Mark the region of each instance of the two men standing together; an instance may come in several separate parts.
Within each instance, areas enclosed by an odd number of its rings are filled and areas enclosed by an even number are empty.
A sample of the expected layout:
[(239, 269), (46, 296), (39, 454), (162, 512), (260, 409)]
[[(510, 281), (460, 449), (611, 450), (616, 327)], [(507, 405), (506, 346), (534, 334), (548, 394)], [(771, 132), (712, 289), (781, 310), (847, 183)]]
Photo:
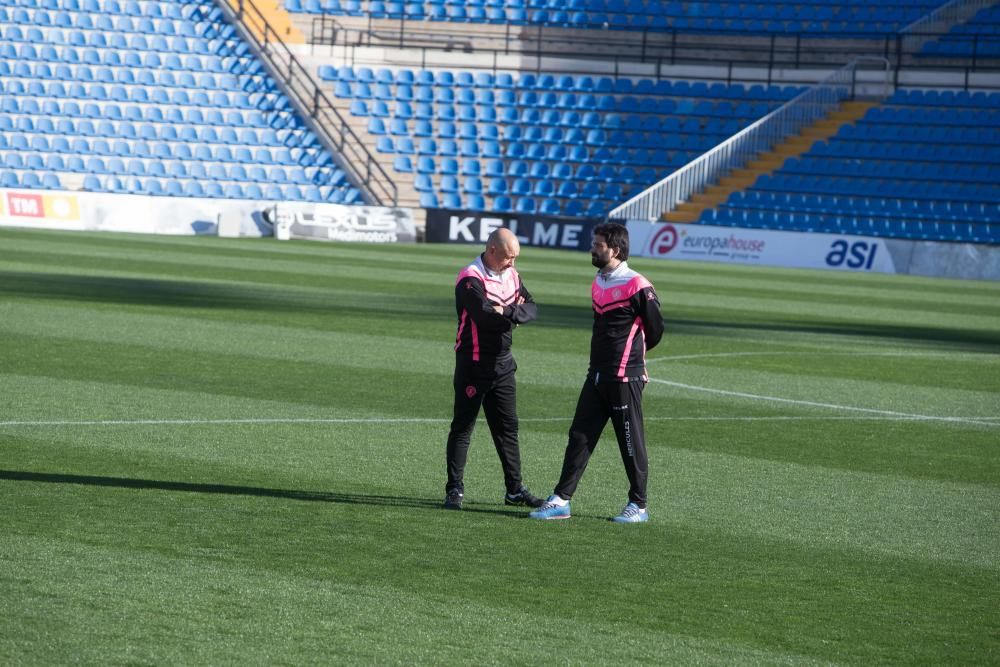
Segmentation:
[(589, 367), (570, 430), (560, 478), (552, 495), (544, 502), (532, 495), (521, 480), (514, 374), (517, 367), (510, 350), (513, 328), (536, 318), (538, 309), (513, 265), (519, 253), (518, 238), (507, 229), (496, 229), (487, 240), (486, 251), (459, 274), (456, 286), (458, 329), (456, 346), (455, 407), (447, 448), (446, 509), (461, 509), (464, 491), (462, 479), (470, 438), (481, 405), (484, 410), (502, 466), (507, 490), (505, 504), (536, 507), (528, 516), (537, 519), (569, 519), (570, 501), (606, 424), (611, 420), (629, 481), (628, 503), (614, 521), (622, 523), (647, 522), (646, 487), (648, 466), (641, 401), (646, 382), (645, 351), (658, 345), (664, 329), (659, 303), (651, 282), (628, 267), (629, 241), (627, 229), (622, 224), (608, 223), (596, 226), (591, 251), (592, 263), (599, 269), (591, 287), (594, 318)]

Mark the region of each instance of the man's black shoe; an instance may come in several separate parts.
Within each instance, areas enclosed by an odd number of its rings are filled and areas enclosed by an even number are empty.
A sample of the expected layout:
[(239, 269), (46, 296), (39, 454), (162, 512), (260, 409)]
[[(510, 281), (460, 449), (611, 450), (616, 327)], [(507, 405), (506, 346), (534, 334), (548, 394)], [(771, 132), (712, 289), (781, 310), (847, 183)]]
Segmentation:
[(453, 490), (448, 492), (444, 501), (443, 506), (444, 509), (457, 510), (462, 510), (464, 495), (461, 491)]
[(526, 487), (522, 486), (518, 492), (514, 494), (505, 494), (504, 503), (510, 506), (526, 506), (534, 508), (541, 507), (544, 502), (543, 499), (533, 496)]

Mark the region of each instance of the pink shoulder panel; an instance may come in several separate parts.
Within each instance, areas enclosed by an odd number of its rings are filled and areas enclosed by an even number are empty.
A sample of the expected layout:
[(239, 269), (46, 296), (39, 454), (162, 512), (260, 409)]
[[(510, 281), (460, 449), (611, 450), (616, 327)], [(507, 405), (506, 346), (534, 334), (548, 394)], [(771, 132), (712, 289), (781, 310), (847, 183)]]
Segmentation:
[(598, 279), (594, 280), (592, 284), (592, 297), (594, 309), (601, 313), (624, 306), (638, 292), (647, 287), (651, 287), (651, 283), (646, 278), (639, 274), (635, 274), (629, 280), (613, 283), (604, 288), (600, 287)]

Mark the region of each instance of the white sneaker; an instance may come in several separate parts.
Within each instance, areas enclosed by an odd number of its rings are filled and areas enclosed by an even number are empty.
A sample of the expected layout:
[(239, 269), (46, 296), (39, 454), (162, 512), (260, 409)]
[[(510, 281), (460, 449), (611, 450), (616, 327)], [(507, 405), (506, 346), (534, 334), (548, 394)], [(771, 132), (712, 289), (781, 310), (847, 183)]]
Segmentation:
[(645, 522), (649, 519), (647, 509), (638, 507), (635, 503), (629, 502), (618, 516), (612, 518), (612, 521), (618, 523), (632, 523)]

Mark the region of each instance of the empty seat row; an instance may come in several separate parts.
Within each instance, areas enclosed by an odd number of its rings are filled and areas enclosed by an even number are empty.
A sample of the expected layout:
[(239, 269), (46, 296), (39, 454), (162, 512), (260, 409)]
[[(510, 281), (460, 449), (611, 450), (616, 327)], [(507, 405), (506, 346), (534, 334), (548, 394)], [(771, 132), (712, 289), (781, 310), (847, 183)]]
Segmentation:
[(1000, 92), (939, 90), (907, 89), (898, 89), (887, 100), (887, 104), (914, 106), (932, 106), (952, 108), (961, 107), (1000, 108)]
[(858, 216), (864, 215), (916, 220), (955, 221), (959, 220), (985, 222), (1000, 220), (1000, 203), (974, 202), (876, 197), (863, 197), (774, 192), (752, 190), (734, 193), (725, 202), (725, 207), (811, 213), (826, 215), (848, 214)]
[(497, 94), (490, 90), (475, 91), (466, 89), (452, 95), (452, 89), (401, 86), (394, 88), (376, 83), (374, 92), (365, 84), (348, 84), (338, 82), (333, 91), (335, 97), (352, 100), (351, 109), (357, 115), (390, 116), (389, 104), (407, 117), (413, 114), (450, 119), (463, 114), (473, 119), (485, 109), (492, 109), (505, 122), (514, 122), (511, 114), (535, 113), (539, 114), (577, 114), (599, 111), (626, 114), (683, 115), (713, 116), (723, 118), (748, 118), (761, 116), (774, 107), (766, 102), (695, 101), (689, 98), (663, 98), (565, 93), (546, 93), (538, 94), (531, 92), (516, 94), (512, 91), (501, 91)]
[(809, 174), (831, 176), (855, 176), (906, 180), (951, 181), (974, 183), (1000, 183), (1000, 164), (960, 165), (929, 162), (874, 160), (856, 160), (820, 157), (809, 154), (801, 158), (792, 158), (786, 161), (780, 170), (784, 174)]
[[(189, 159), (230, 162), (260, 162), (266, 164), (283, 164), (292, 160), (291, 155), (296, 151), (285, 148), (283, 143), (279, 141), (264, 145), (257, 141), (249, 141), (250, 137), (232, 142), (232, 146), (221, 144), (207, 144), (189, 137), (198, 136), (195, 127), (182, 127), (179, 133), (171, 126), (164, 126), (164, 130), (170, 130), (172, 134), (164, 133), (147, 141), (147, 137), (133, 135), (134, 140), (119, 139), (113, 140), (115, 136), (127, 136), (120, 133), (109, 133), (100, 138), (94, 138), (90, 135), (77, 136), (69, 133), (52, 137), (39, 134), (12, 133), (0, 135), (0, 149), (75, 154), (114, 155), (124, 157), (145, 157)], [(219, 140), (231, 136), (224, 130)], [(204, 130), (215, 130), (210, 127)]]
[(949, 221), (945, 222), (910, 220), (899, 220), (874, 216), (830, 215), (801, 214), (724, 207), (703, 213), (698, 222), (703, 224), (726, 225), (836, 234), (846, 234), (919, 240), (950, 241), (995, 244), (1000, 243), (1000, 225), (987, 223), (972, 223), (961, 221)]
[(1000, 57), (1000, 34), (995, 35), (955, 36), (945, 37), (937, 41), (930, 42), (924, 45), (919, 55), (941, 57), (980, 58), (995, 58)]
[(126, 34), (115, 32), (107, 36), (101, 31), (70, 31), (66, 34), (62, 34), (56, 29), (50, 30), (50, 35), (43, 37), (40, 33), (29, 41), (19, 43), (9, 37), (11, 30), (7, 29), (4, 36), (9, 48), (5, 48), (2, 53), (5, 58), (10, 54), (24, 60), (52, 60), (44, 49), (36, 48), (34, 40), (41, 38), (44, 42), (64, 45), (68, 48), (80, 48), (86, 53), (108, 49), (112, 49), (124, 52), (153, 52), (177, 54), (211, 55), (212, 51), (204, 40), (179, 36), (170, 37), (145, 35), (136, 33)]
[(464, 199), (457, 193), (443, 193), (439, 196), (433, 192), (422, 192), (420, 196), (420, 206), (426, 208), (448, 208), (474, 210), (488, 210), (493, 212), (540, 213), (546, 215), (577, 217), (602, 217), (610, 208), (607, 203), (601, 200), (594, 200), (587, 202), (577, 199), (563, 201), (553, 198), (538, 199), (528, 196), (513, 198), (507, 195), (498, 196), (487, 206), (485, 198), (477, 194), (468, 194)]
[(821, 157), (835, 157), (865, 159), (885, 159), (892, 160), (934, 162), (940, 164), (1000, 164), (1000, 145), (969, 145), (934, 143), (930, 144), (893, 142), (836, 140), (828, 142), (817, 142), (809, 151), (810, 155)]
[(280, 147), (258, 147), (248, 144), (231, 147), (224, 145), (208, 145), (199, 143), (159, 142), (151, 144), (144, 141), (134, 141), (96, 139), (92, 141), (79, 137), (57, 137), (48, 142), (44, 136), (36, 135), (28, 139), (25, 135), (14, 133), (8, 135), (0, 133), (0, 150), (22, 153), (36, 153), (69, 156), (87, 156), (152, 159), (273, 165), (326, 166), (331, 162), (326, 153), (308, 145), (294, 148)]
[(814, 176), (783, 175), (779, 173), (773, 176), (767, 175), (760, 176), (753, 185), (754, 189), (788, 192), (874, 197), (887, 195), (908, 199), (929, 199), (938, 200), (951, 199), (960, 201), (992, 203), (1000, 200), (1000, 185), (956, 183), (941, 183), (893, 179)]
[(36, 7), (42, 10), (60, 10), (96, 14), (119, 15), (135, 17), (166, 18), (178, 20), (187, 19), (190, 14), (190, 5), (180, 4), (168, 1), (158, 2), (154, 0), (146, 0), (140, 3), (136, 0), (127, 0), (123, 2), (116, 0), (33, 0), (30, 4), (13, 0), (3, 0), (2, 4), (12, 7)]
[(929, 109), (911, 106), (874, 107), (865, 114), (863, 121), (873, 123), (909, 124), (918, 123), (927, 123), (943, 126), (973, 126), (982, 127), (987, 126), (1000, 127), (1000, 108), (987, 109), (967, 108)]
[(350, 104), (349, 111), (353, 116), (448, 121), (540, 125), (593, 128), (602, 127), (609, 129), (652, 130), (651, 124), (660, 122), (661, 116), (677, 116), (692, 115), (702, 117), (732, 118), (742, 120), (755, 119), (767, 114), (773, 108), (767, 103), (717, 103), (705, 102), (695, 103), (689, 100), (676, 101), (670, 98), (655, 99), (645, 98), (631, 109), (627, 100), (607, 99), (580, 100), (579, 109), (547, 108), (505, 106), (497, 108), (495, 102), (471, 105), (419, 102), (397, 100), (390, 106), (390, 100), (367, 100), (355, 98)]
[[(15, 83), (30, 94), (61, 96), (56, 88), (51, 93), (49, 87), (68, 82), (107, 84), (119, 84), (125, 86), (140, 85), (154, 87), (181, 88), (209, 90), (241, 91), (241, 84), (236, 76), (229, 74), (196, 73), (196, 69), (175, 72), (174, 70), (136, 69), (121, 67), (112, 68), (103, 66), (71, 65), (60, 64), (53, 67), (46, 63), (15, 62), (12, 67), (5, 61), (0, 61), (0, 77), (3, 77), (7, 94), (18, 94), (11, 88)], [(42, 87), (42, 92), (30, 92), (37, 91)]]
[(368, 122), (368, 132), (374, 136), (415, 137), (420, 139), (421, 144), (430, 145), (429, 153), (436, 153), (434, 136), (445, 140), (455, 138), (464, 141), (474, 141), (479, 138), (485, 142), (495, 142), (501, 139), (507, 143), (507, 149), (521, 141), (525, 144), (540, 143), (558, 143), (568, 145), (615, 146), (630, 145), (638, 141), (648, 142), (651, 147), (681, 147), (685, 137), (695, 136), (701, 146), (699, 135), (718, 136), (727, 136), (740, 130), (745, 124), (739, 121), (721, 121), (717, 119), (709, 119), (703, 123), (698, 118), (691, 118), (682, 122), (675, 118), (666, 118), (662, 124), (653, 118), (648, 129), (634, 130), (606, 130), (601, 128), (528, 126), (522, 130), (522, 126), (506, 126), (501, 138), (495, 125), (486, 126), (481, 137), (476, 125), (461, 124), (457, 132), (454, 126), (442, 124), (443, 132), (428, 123), (418, 122), (411, 128), (405, 120), (396, 118), (390, 121), (388, 128), (381, 118), (373, 117)]
[(606, 164), (600, 166), (587, 162), (575, 166), (568, 162), (525, 161), (513, 160), (505, 163), (501, 160), (488, 160), (485, 167), (476, 159), (463, 159), (460, 167), (458, 159), (446, 158), (436, 161), (431, 157), (420, 157), (414, 163), (409, 156), (401, 155), (396, 158), (393, 165), (396, 170), (402, 173), (457, 175), (472, 177), (485, 176), (499, 178), (506, 176), (538, 179), (551, 178), (581, 182), (597, 181), (606, 182), (619, 182), (624, 184), (649, 183), (657, 177), (658, 169), (651, 167), (645, 167), (638, 170), (632, 167), (619, 168)]
[(62, 185), (58, 175), (53, 173), (43, 173), (36, 171), (30, 171), (20, 172), (12, 170), (5, 170), (0, 165), (0, 187), (6, 188), (53, 189), (61, 189)]
[[(489, 158), (501, 158), (579, 162), (590, 162), (597, 164), (645, 165), (650, 164), (677, 164), (678, 160), (689, 160), (716, 142), (714, 138), (697, 136), (684, 138), (668, 135), (663, 138), (664, 142), (677, 142), (677, 150), (618, 147), (603, 146), (592, 150), (584, 144), (569, 146), (562, 144), (514, 144), (514, 149), (504, 149), (499, 142), (485, 142), (444, 140), (435, 143), (436, 155), (440, 157)], [(410, 137), (378, 137), (376, 152), (385, 154), (418, 155), (418, 147)], [(423, 148), (429, 151), (431, 147), (427, 145)]]
[(376, 18), (526, 25), (544, 25), (585, 29), (592, 28), (622, 30), (686, 30), (696, 32), (726, 31), (748, 33), (781, 32), (800, 32), (851, 33), (866, 32), (891, 33), (919, 18), (926, 11), (910, 4), (890, 6), (813, 6), (794, 3), (773, 4), (649, 2), (633, 1), (628, 4), (614, 0), (608, 3), (590, 2), (588, 7), (574, 7), (572, 3), (556, 2), (550, 4), (543, 2), (499, 4), (476, 1), (461, 3), (368, 0), (362, 4), (357, 0), (285, 0), (285, 9), (294, 13), (364, 15)]
[(296, 129), (298, 124), (285, 125), (282, 118), (269, 118), (259, 111), (194, 107), (121, 105), (113, 103), (85, 103), (81, 105), (74, 101), (45, 100), (41, 102), (31, 99), (6, 98), (0, 101), (0, 130), (11, 130), (17, 117), (24, 131), (95, 134), (94, 121), (101, 119), (115, 124), (111, 131), (129, 132), (128, 126), (132, 123), (183, 125), (208, 125), (255, 129), (265, 135), (275, 132), (279, 129)]
[[(258, 108), (247, 93), (239, 92), (231, 93), (219, 90), (210, 93), (203, 90), (190, 90), (183, 88), (177, 88), (170, 90), (160, 87), (135, 85), (130, 86), (114, 85), (107, 88), (101, 84), (72, 84), (65, 86), (59, 81), (46, 86), (35, 81), (34, 91), (39, 95), (31, 95), (27, 89), (20, 82), (9, 82), (3, 85), (5, 95), (4, 100), (4, 111), (8, 113), (17, 113), (19, 109), (18, 97), (34, 96), (48, 98), (102, 101), (112, 101), (120, 103), (153, 104), (171, 105), (185, 107), (189, 106), (227, 108), (251, 110)], [(95, 103), (88, 105), (100, 109)], [(18, 92), (10, 91), (18, 88)]]
[(836, 135), (837, 139), (872, 141), (894, 141), (906, 143), (933, 143), (979, 145), (983, 144), (1000, 145), (1000, 131), (991, 127), (953, 127), (937, 126), (883, 125), (879, 127), (872, 124), (845, 125)]
[[(153, 195), (163, 195), (193, 197), (210, 197), (264, 200), (299, 200), (347, 204), (356, 204), (360, 202), (356, 189), (350, 191), (326, 186), (266, 183), (204, 182), (198, 179), (144, 178), (137, 176), (98, 175), (90, 174), (83, 179), (82, 186), (83, 191)], [(62, 189), (62, 183), (57, 174), (32, 171), (22, 171), (6, 170), (0, 167), (0, 188), (17, 188)]]
[(98, 30), (103, 32), (136, 33), (151, 35), (198, 37), (195, 26), (189, 21), (166, 18), (136, 17), (125, 15), (114, 16), (100, 13), (93, 16), (73, 10), (55, 10), (51, 14), (36, 12), (33, 16), (28, 11), (9, 13), (6, 20), (13, 23), (0, 32), (4, 38), (14, 41), (40, 42), (38, 35), (30, 30), (41, 32), (42, 28), (27, 28), (23, 26), (54, 26), (64, 28), (72, 28), (78, 31), (87, 30)]
[(92, 157), (73, 156), (66, 158), (58, 154), (43, 155), (35, 153), (24, 154), (0, 152), (0, 167), (12, 170), (26, 170), (60, 172), (184, 178), (261, 182), (292, 183), (304, 184), (317, 181), (319, 171), (300, 167), (286, 168), (282, 166), (263, 167), (258, 165), (246, 166), (241, 164), (227, 165), (218, 163), (207, 165), (199, 162), (131, 159)]
[[(132, 51), (45, 45), (40, 47), (28, 44), (19, 48), (12, 43), (0, 43), (0, 62), (6, 62), (8, 66), (20, 62), (32, 62), (37, 66), (41, 64), (51, 64), (81, 65), (159, 69), (201, 71), (224, 73), (228, 70), (222, 57), (212, 54), (197, 55), (191, 54), (183, 56), (173, 53), (161, 56), (160, 52), (152, 51), (141, 53)], [(32, 57), (28, 58), (22, 57), (22, 51)]]
[(317, 186), (301, 186), (293, 184), (279, 185), (274, 183), (270, 185), (208, 182), (204, 183), (198, 180), (183, 180), (129, 177), (123, 179), (116, 176), (99, 177), (92, 174), (84, 179), (83, 189), (89, 191), (149, 195), (163, 195), (183, 197), (197, 197), (263, 200), (299, 200), (336, 203), (356, 203), (356, 195), (336, 189), (329, 189), (325, 192)]
[(748, 86), (740, 84), (709, 83), (701, 81), (639, 79), (567, 75), (522, 73), (515, 79), (513, 74), (506, 72), (499, 73), (440, 70), (378, 69), (323, 65), (316, 70), (321, 79), (334, 82), (455, 88), (456, 92), (465, 89), (553, 92), (563, 92), (626, 95), (646, 95), (760, 101), (775, 101), (788, 100), (804, 91), (805, 87), (755, 84)]
[(461, 192), (467, 194), (487, 194), (494, 196), (509, 194), (517, 196), (530, 195), (548, 197), (589, 199), (602, 199), (616, 203), (633, 191), (619, 183), (602, 184), (595, 182), (590, 182), (578, 187), (574, 181), (563, 181), (557, 186), (554, 181), (547, 179), (532, 180), (524, 178), (516, 179), (509, 183), (503, 178), (494, 178), (484, 184), (479, 177), (467, 177), (460, 181), (456, 176), (445, 175), (435, 180), (430, 174), (418, 174), (414, 180), (414, 188), (419, 192)]

